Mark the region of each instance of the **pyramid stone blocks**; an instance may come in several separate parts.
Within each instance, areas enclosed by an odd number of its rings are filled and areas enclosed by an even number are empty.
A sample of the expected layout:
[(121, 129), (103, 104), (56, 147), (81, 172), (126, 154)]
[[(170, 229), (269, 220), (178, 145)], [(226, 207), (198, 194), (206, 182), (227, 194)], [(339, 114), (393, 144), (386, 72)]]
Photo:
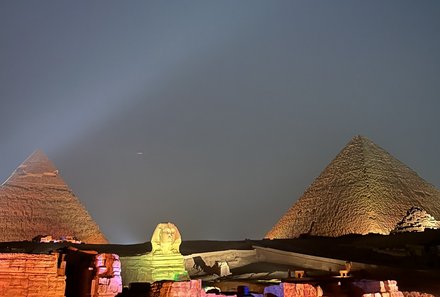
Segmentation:
[(42, 151), (36, 151), (20, 165), (0, 188), (0, 242), (30, 240), (39, 235), (50, 235), (54, 238), (60, 238), (64, 236), (74, 236), (85, 243), (107, 243), (106, 238), (78, 199), (60, 176), (58, 171), (52, 163)]
[(388, 234), (405, 215), (408, 209), (415, 207), (422, 207), (430, 214), (436, 218), (440, 217), (440, 192), (433, 186), (425, 181), (407, 166), (365, 137), (355, 136), (316, 179), (299, 199), (267, 234), (266, 238), (294, 238), (304, 234), (335, 237), (347, 234), (364, 234), (371, 233)]

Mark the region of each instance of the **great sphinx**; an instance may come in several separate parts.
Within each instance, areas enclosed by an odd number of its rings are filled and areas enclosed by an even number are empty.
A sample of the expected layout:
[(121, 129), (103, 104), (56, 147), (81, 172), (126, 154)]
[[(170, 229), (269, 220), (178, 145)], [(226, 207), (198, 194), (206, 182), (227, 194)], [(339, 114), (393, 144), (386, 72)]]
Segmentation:
[(121, 258), (123, 269), (123, 281), (126, 286), (131, 282), (154, 282), (162, 280), (172, 280), (176, 281), (189, 279), (188, 272), (185, 270), (184, 259), (179, 249), (182, 242), (180, 232), (173, 223), (167, 222), (158, 224), (151, 237), (152, 252), (146, 254), (127, 258)]

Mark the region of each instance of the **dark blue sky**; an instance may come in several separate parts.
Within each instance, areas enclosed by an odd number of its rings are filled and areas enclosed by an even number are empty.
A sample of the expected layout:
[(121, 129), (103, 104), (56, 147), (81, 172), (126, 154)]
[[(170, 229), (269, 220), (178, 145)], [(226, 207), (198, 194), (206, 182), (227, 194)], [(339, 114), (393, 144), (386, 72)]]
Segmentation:
[(357, 134), (365, 135), (416, 171), (429, 182), (440, 188), (440, 117), (440, 1), (88, 1), (0, 1), (0, 177), (3, 181), (35, 148), (43, 149), (111, 241), (120, 243), (139, 242), (149, 239), (156, 224), (162, 221), (172, 221), (178, 226), (184, 239), (230, 239), (261, 238), (351, 138)]

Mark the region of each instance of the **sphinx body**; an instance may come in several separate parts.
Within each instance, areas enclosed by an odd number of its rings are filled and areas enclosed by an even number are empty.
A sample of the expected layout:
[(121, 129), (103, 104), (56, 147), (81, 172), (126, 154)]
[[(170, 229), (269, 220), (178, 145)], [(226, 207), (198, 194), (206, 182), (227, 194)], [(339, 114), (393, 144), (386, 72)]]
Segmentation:
[(189, 279), (188, 273), (185, 269), (183, 257), (179, 250), (180, 245), (182, 241), (180, 233), (174, 224), (169, 222), (158, 224), (151, 237), (152, 251), (148, 254), (132, 257), (121, 258), (122, 265), (124, 266), (123, 273), (123, 281), (125, 286), (132, 282), (148, 282), (152, 283), (157, 281), (166, 280), (172, 280), (176, 281)]

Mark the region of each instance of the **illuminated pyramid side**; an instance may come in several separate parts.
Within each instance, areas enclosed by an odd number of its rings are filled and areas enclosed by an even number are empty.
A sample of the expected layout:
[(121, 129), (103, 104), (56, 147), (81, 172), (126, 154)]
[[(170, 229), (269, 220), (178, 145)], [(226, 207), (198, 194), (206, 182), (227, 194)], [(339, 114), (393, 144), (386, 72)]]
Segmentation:
[(425, 181), (407, 166), (365, 137), (357, 136), (351, 140), (310, 186), (301, 197), (266, 235), (267, 238), (294, 238), (304, 234), (327, 236), (340, 236), (346, 234), (362, 234), (373, 233), (388, 234), (405, 215), (408, 210), (413, 207), (422, 207), (435, 217), (440, 217), (440, 192), (433, 186)]
[(42, 151), (36, 151), (20, 165), (0, 188), (0, 242), (29, 240), (38, 235), (50, 235), (54, 238), (59, 238), (63, 236), (74, 236), (86, 243), (107, 243), (107, 240), (82, 204), (66, 184), (53, 164)]

